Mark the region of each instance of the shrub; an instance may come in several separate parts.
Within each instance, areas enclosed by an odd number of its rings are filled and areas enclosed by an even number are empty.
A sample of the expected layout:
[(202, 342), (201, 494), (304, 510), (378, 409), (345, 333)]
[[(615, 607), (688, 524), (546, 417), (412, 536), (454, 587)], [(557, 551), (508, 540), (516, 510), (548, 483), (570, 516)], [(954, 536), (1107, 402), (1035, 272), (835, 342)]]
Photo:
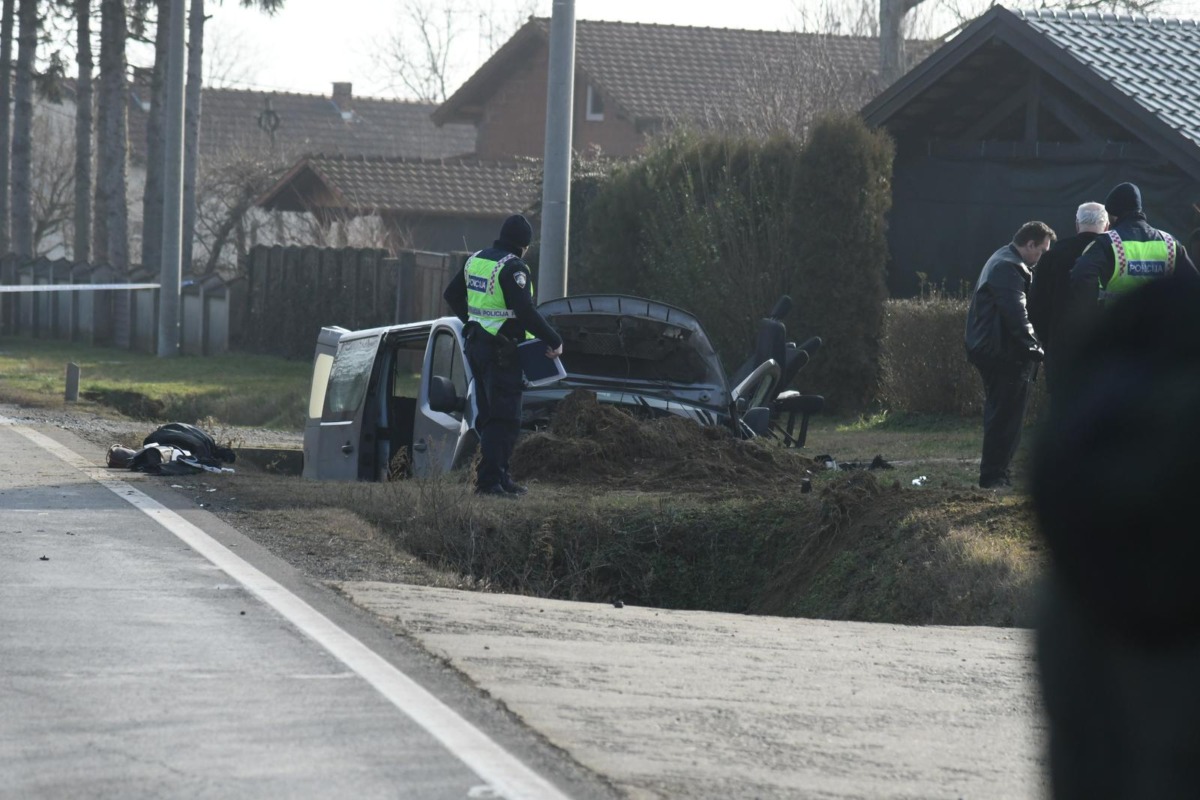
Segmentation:
[(757, 322), (783, 293), (792, 295), (798, 312), (788, 321), (790, 337), (798, 340), (821, 334), (829, 346), (806, 371), (806, 383), (827, 396), (831, 409), (858, 410), (870, 403), (877, 383), (886, 254), (883, 217), (890, 203), (892, 147), (885, 134), (868, 130), (857, 117), (837, 116), (818, 121), (807, 143), (790, 136), (766, 140), (681, 134), (659, 140), (641, 160), (621, 168), (597, 183), (594, 177), (576, 184), (575, 196), (584, 202), (573, 210), (580, 234), (570, 293), (599, 291), (641, 295), (684, 307), (700, 318), (729, 369), (747, 356)]
[[(885, 312), (880, 393), (880, 403), (890, 411), (971, 416), (981, 414), (984, 396), (982, 384), (976, 369), (967, 361), (963, 341), (969, 299), (945, 296), (936, 292), (917, 299), (890, 300), (885, 305)], [(1045, 401), (1045, 381), (1039, 377), (1035, 382), (1026, 419), (1030, 421), (1036, 419)]]
[(968, 300), (935, 296), (922, 299), (890, 300), (885, 306), (880, 398), (884, 406), (893, 411), (966, 415), (975, 415), (981, 413), (983, 397), (982, 385), (976, 371), (966, 359), (963, 341)]

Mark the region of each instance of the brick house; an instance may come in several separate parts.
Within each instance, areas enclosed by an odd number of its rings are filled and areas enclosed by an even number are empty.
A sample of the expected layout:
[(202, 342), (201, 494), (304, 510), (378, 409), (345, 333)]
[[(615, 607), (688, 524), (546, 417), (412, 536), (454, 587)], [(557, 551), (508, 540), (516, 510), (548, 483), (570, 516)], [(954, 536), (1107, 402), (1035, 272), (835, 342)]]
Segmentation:
[[(749, 116), (771, 114), (794, 129), (797, 116), (835, 106), (853, 112), (879, 90), (879, 45), (874, 38), (591, 21), (576, 24), (576, 76), (573, 142), (575, 150), (619, 158), (634, 156), (652, 135), (678, 125), (742, 129)], [(475, 130), (474, 155), (461, 158), (378, 158), (384, 153), (366, 153), (354, 158), (303, 158), (256, 202), (261, 208), (312, 213), (322, 219), (377, 216), (386, 222), (390, 246), (461, 250), (487, 246), (503, 216), (535, 206), (539, 187), (530, 178), (543, 155), (549, 46), (549, 19), (531, 18), (444, 103), (432, 110), (430, 125)], [(463, 187), (480, 192), (480, 202), (473, 206)], [(911, 48), (922, 55), (929, 47)]]
[[(576, 23), (576, 62), (573, 137), (576, 152), (596, 150), (610, 157), (629, 157), (641, 150), (648, 136), (680, 123), (712, 127), (779, 105), (820, 105), (840, 99), (848, 110), (854, 110), (879, 91), (879, 44), (875, 38), (581, 20)], [(549, 19), (532, 18), (432, 114), (436, 124), (470, 123), (478, 128), (477, 156), (483, 159), (543, 156), (549, 47)], [(812, 85), (818, 82), (837, 90), (822, 97)], [(915, 47), (918, 53), (928, 52), (929, 47)]]

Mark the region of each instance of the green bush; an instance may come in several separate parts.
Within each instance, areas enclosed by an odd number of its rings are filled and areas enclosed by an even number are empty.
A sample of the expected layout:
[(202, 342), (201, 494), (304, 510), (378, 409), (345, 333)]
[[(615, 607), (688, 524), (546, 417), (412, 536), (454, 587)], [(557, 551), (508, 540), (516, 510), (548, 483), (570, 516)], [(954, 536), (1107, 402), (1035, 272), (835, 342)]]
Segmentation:
[(797, 340), (820, 334), (828, 345), (805, 371), (805, 387), (825, 394), (832, 409), (860, 410), (872, 402), (877, 384), (885, 282), (886, 245), (884, 215), (889, 206), (892, 146), (885, 134), (869, 130), (856, 116), (832, 116), (817, 122), (807, 142), (782, 136), (767, 140), (681, 134), (659, 140), (641, 160), (617, 169), (602, 180), (593, 175), (575, 183), (573, 212), (576, 237), (571, 279), (571, 294), (599, 291), (641, 295), (687, 308), (701, 320), (730, 372), (748, 356), (757, 323), (782, 293), (792, 295), (797, 309), (788, 320), (789, 336)]
[[(982, 413), (983, 397), (982, 383), (977, 371), (966, 359), (963, 339), (969, 299), (950, 297), (935, 293), (918, 299), (889, 300), (885, 305), (885, 313), (880, 394), (880, 403), (890, 411), (968, 416)], [(1026, 419), (1035, 420), (1045, 402), (1045, 382), (1040, 376), (1035, 382)]]
[(981, 412), (983, 399), (982, 384), (976, 371), (966, 359), (963, 340), (969, 300), (936, 296), (922, 299), (891, 300), (886, 303), (883, 343), (880, 400), (891, 411), (966, 415), (976, 415)]

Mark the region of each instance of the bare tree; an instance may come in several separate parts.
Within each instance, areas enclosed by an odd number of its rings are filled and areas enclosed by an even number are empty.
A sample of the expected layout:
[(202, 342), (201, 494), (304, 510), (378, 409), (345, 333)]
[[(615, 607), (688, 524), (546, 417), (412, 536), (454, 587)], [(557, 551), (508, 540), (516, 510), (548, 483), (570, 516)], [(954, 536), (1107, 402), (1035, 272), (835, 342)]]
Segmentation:
[[(205, 86), (219, 88), (234, 87), (251, 83), (262, 64), (261, 51), (248, 41), (242, 33), (219, 28), (211, 37), (206, 31), (202, 75)], [(189, 43), (195, 34), (195, 24), (189, 22)], [(197, 3), (193, 1), (191, 13), (193, 17), (196, 13)], [(199, 5), (203, 13), (203, 0)]]
[(21, 0), (18, 7), (19, 33), (14, 95), (12, 154), (12, 225), (13, 249), (16, 254), (28, 257), (33, 255), (32, 183), (32, 138), (34, 65), (40, 28), (36, 0)]
[[(204, 165), (198, 178), (196, 224), (195, 237), (205, 259), (204, 267), (195, 271), (199, 274), (210, 274), (223, 264), (235, 264), (247, 251), (248, 216), (253, 208), (254, 201), (276, 181), (292, 163), (290, 154), (275, 154), (253, 145), (229, 148), (220, 164)], [(232, 242), (234, 252), (231, 257), (226, 251)]]
[(202, 81), (205, 44), (205, 0), (192, 0), (188, 24), (189, 32), (185, 108), (182, 239), (181, 262), (185, 270), (191, 271), (195, 238), (196, 214), (196, 186), (198, 163), (199, 133), (202, 110)]
[(39, 144), (33, 154), (32, 229), (33, 255), (46, 255), (56, 251), (63, 252), (72, 232), (75, 201), (74, 197), (75, 161), (73, 138), (61, 116), (50, 111), (43, 104), (41, 113), (35, 112), (32, 131), (34, 140)]
[[(10, 196), (9, 192), (11, 140), (11, 101), (12, 43), (15, 24), (15, 0), (3, 0), (3, 16), (0, 25), (0, 254), (8, 253), (10, 246), (9, 234), (10, 228)], [(5, 282), (9, 281), (6, 275)]]
[(155, 0), (157, 19), (154, 42), (155, 51), (150, 90), (150, 109), (147, 116), (145, 182), (142, 200), (141, 264), (156, 270), (160, 264), (164, 213), (166, 132), (165, 128), (166, 82), (170, 24), (171, 0)]
[(123, 272), (128, 269), (127, 157), (128, 153), (126, 63), (127, 17), (123, 0), (101, 0), (100, 100), (98, 114), (98, 169), (95, 205), (95, 249), (97, 257)]
[[(464, 66), (472, 67), (480, 52), (491, 53), (531, 15), (536, 5), (532, 0), (525, 0), (515, 8), (508, 4), (500, 4), (505, 11), (497, 11), (495, 0), (478, 0), (470, 6), (448, 0), (405, 0), (401, 6), (398, 26), (379, 47), (375, 59), (377, 69), (387, 77), (389, 87), (399, 96), (430, 103), (441, 103), (447, 98)], [(472, 30), (478, 35), (475, 42), (470, 41)]]
[[(871, 61), (857, 63), (834, 54), (835, 38), (832, 34), (796, 34), (794, 42), (789, 48), (761, 54), (752, 61), (738, 65), (739, 80), (728, 88), (714, 93), (699, 126), (708, 131), (764, 139), (777, 135), (805, 137), (810, 126), (820, 114), (831, 112), (854, 112), (878, 92), (878, 84)], [(693, 120), (670, 120), (669, 129), (688, 128), (698, 123)]]
[(93, 60), (91, 45), (91, 0), (74, 0), (76, 20), (76, 60), (77, 66), (76, 89), (74, 196), (73, 221), (73, 256), (76, 261), (87, 262), (91, 257), (91, 201), (93, 152), (92, 148), (93, 126), (93, 93), (92, 82)]

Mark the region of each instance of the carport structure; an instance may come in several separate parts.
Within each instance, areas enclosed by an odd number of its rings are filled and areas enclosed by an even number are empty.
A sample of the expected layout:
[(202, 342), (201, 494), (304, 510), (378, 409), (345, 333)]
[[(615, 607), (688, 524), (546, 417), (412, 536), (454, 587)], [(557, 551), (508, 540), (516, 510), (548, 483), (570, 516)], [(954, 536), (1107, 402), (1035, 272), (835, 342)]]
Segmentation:
[(897, 143), (889, 240), (891, 255), (889, 283), (893, 295), (912, 295), (923, 279), (952, 291), (975, 279), (986, 258), (1026, 220), (1042, 219), (1062, 235), (1072, 235), (1074, 210), (1082, 201), (1101, 201), (1115, 183), (1132, 180), (1142, 188), (1150, 221), (1184, 238), (1200, 221), (1200, 22), (1084, 12), (1018, 12), (995, 6), (865, 107), (862, 113), (869, 125), (887, 128)]

